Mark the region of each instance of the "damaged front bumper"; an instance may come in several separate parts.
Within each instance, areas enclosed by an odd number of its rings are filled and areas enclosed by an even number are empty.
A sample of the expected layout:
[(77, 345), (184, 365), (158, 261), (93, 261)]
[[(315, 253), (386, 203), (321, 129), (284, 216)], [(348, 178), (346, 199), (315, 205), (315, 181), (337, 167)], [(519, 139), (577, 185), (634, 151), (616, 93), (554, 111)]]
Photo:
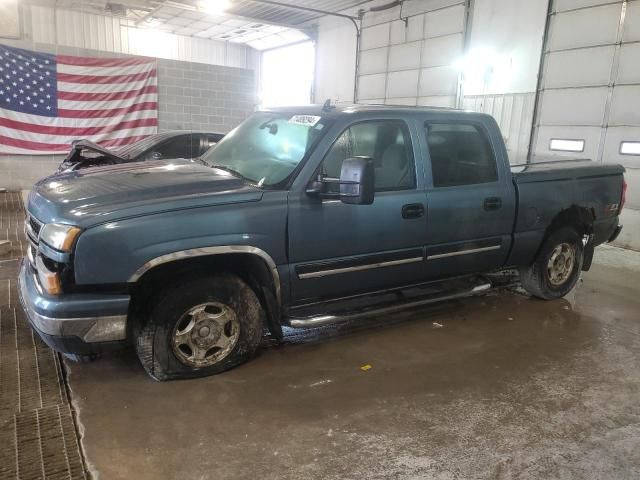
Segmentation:
[(52, 296), (45, 294), (38, 283), (37, 273), (26, 258), (22, 263), (18, 280), (20, 301), (31, 326), (44, 342), (56, 351), (81, 355), (98, 353), (121, 345), (127, 339), (127, 315), (130, 299), (129, 295), (81, 293)]

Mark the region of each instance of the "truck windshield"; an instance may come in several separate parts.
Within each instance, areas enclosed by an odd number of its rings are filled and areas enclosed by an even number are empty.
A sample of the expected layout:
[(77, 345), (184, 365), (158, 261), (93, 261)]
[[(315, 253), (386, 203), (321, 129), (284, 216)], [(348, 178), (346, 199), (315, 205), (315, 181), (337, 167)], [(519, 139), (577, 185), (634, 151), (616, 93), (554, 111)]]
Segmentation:
[(254, 114), (228, 134), (201, 158), (207, 164), (212, 167), (218, 167), (242, 177), (260, 186), (274, 186), (286, 180), (326, 131), (328, 125), (325, 119), (318, 116), (276, 112), (260, 112)]

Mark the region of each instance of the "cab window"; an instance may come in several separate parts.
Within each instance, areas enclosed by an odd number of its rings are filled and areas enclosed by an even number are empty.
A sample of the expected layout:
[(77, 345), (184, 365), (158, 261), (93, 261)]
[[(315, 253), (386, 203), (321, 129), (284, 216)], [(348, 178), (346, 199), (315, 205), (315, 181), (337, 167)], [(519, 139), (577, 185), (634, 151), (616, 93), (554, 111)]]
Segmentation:
[(375, 185), (376, 191), (384, 191), (399, 190), (415, 188), (415, 170), (410, 139), (407, 127), (404, 122), (393, 120), (369, 121), (352, 125), (343, 132), (333, 145), (325, 157), (322, 172), (325, 177), (339, 178), (342, 162), (347, 158), (359, 156), (369, 157), (373, 159), (375, 168)]
[(446, 187), (488, 183), (497, 181), (498, 177), (496, 159), (486, 134), (477, 126), (472, 124), (456, 123), (449, 124), (441, 123), (430, 123), (425, 126), (431, 162), (434, 187)]

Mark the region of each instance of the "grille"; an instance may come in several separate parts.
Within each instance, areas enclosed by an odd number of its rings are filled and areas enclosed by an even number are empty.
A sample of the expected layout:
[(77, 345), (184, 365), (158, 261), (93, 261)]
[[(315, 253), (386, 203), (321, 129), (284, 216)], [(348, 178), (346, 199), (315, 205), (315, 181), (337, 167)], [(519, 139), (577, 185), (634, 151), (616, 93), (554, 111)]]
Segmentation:
[(29, 223), (30, 226), (37, 240), (38, 236), (39, 238), (40, 231), (42, 227), (42, 223), (37, 220), (33, 216), (29, 215), (28, 219)]

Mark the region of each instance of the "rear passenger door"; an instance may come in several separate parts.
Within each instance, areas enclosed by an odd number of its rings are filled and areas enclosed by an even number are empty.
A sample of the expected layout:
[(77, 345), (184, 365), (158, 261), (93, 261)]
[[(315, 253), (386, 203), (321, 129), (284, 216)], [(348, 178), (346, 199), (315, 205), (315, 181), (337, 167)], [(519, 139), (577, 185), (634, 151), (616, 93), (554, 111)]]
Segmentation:
[(506, 154), (497, 124), (487, 117), (476, 117), (472, 120), (464, 120), (454, 117), (439, 116), (424, 123), (423, 128), (427, 160), (426, 164), (427, 176), (427, 263), (430, 274), (435, 277), (486, 271), (501, 267), (506, 260), (511, 244), (511, 235), (515, 214), (515, 190), (512, 184)]

